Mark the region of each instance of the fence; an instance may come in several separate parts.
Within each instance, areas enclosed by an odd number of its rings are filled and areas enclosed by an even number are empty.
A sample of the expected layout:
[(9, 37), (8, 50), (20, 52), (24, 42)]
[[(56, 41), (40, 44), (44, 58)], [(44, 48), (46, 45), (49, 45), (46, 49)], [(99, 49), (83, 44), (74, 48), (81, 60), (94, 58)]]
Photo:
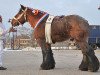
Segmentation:
[[(7, 41), (6, 46), (7, 48), (16, 49), (22, 49), (28, 47), (35, 47), (33, 48), (39, 47), (39, 46), (36, 41), (37, 40), (32, 41), (31, 39), (18, 39), (14, 40), (14, 43), (13, 43), (10, 41), (9, 40), (9, 44)], [(64, 50), (73, 49), (77, 49), (75, 43), (75, 41), (63, 41), (65, 42), (54, 43), (56, 44), (51, 44), (52, 49), (55, 50)], [(15, 44), (13, 46), (15, 47), (12, 47), (12, 44), (13, 44)]]

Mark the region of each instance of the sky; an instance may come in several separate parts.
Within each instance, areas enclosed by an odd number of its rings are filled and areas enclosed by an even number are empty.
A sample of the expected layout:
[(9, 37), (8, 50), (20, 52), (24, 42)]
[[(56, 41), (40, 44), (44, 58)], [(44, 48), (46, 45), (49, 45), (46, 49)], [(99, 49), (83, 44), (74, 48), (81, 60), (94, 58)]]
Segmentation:
[[(10, 25), (12, 24), (8, 23), (8, 21), (9, 19), (14, 17), (19, 10), (20, 8), (20, 4), (24, 5), (25, 6), (31, 7), (32, 8), (41, 10), (47, 12), (52, 15), (56, 16), (65, 15), (69, 15), (73, 14), (78, 15), (86, 19), (87, 21), (88, 19), (89, 24), (92, 25), (100, 25), (100, 10), (98, 10), (98, 8), (100, 5), (100, 0), (0, 0), (0, 15), (2, 15), (3, 19), (3, 23), (6, 27), (7, 29), (12, 26)], [(26, 22), (24, 26), (29, 27), (31, 26), (27, 23)]]

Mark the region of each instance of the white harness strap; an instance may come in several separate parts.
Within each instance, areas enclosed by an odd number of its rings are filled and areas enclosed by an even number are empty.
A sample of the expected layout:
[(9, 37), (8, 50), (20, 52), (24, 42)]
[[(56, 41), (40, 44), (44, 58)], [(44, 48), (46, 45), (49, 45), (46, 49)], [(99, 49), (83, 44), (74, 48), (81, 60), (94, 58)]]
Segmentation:
[(51, 34), (51, 25), (52, 21), (54, 18), (54, 16), (50, 15), (49, 16), (46, 22), (45, 27), (45, 34), (46, 42), (50, 44), (52, 43)]

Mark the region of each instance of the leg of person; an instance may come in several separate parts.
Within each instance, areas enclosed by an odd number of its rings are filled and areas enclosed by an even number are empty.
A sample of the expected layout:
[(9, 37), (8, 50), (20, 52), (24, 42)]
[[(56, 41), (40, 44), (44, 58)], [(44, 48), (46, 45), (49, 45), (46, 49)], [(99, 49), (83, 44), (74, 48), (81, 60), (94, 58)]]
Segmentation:
[(2, 61), (3, 49), (3, 40), (0, 40), (0, 70), (6, 70), (8, 68), (4, 68), (3, 65)]

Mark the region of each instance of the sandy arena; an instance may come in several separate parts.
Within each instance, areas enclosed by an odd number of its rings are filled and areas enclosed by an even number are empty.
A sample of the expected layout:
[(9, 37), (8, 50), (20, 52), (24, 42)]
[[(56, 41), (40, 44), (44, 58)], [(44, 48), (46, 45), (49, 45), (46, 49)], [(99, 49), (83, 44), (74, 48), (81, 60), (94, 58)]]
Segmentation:
[[(79, 65), (81, 62), (82, 58), (82, 54), (80, 50), (53, 50), (54, 56), (56, 62), (56, 66), (55, 69), (51, 70), (40, 70), (40, 65), (42, 62), (42, 54), (40, 50), (34, 49), (35, 50), (25, 51), (20, 51), (22, 50), (14, 51), (5, 51), (4, 54), (4, 66), (8, 67), (6, 68), (8, 69), (4, 71), (0, 71), (0, 75), (100, 75), (100, 70), (99, 68), (98, 72), (96, 72), (82, 71), (78, 70)], [(96, 55), (100, 61), (100, 50), (95, 50)]]

